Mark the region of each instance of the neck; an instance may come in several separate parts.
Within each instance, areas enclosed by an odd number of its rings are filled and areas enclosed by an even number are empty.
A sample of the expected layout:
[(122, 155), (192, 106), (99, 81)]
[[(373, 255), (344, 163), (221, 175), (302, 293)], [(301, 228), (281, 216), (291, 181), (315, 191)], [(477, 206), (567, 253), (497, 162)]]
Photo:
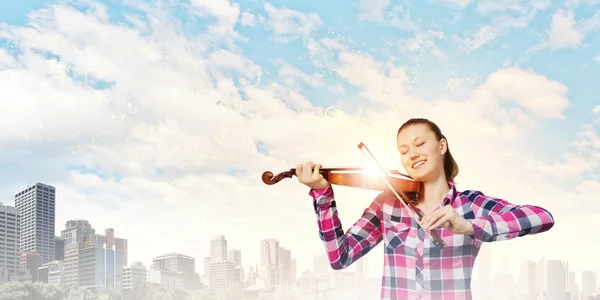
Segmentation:
[(423, 182), (423, 188), (419, 195), (419, 202), (423, 203), (426, 207), (431, 207), (440, 205), (450, 189), (446, 180), (445, 176), (442, 174), (441, 176), (437, 176), (434, 180)]

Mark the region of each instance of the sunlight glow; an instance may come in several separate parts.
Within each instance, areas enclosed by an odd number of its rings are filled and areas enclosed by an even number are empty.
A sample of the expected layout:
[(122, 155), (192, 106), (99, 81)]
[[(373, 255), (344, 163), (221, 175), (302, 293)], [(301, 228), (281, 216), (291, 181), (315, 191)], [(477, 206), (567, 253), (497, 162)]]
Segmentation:
[(380, 176), (382, 172), (378, 166), (374, 163), (368, 163), (365, 167), (364, 171), (367, 176), (372, 177), (376, 177)]

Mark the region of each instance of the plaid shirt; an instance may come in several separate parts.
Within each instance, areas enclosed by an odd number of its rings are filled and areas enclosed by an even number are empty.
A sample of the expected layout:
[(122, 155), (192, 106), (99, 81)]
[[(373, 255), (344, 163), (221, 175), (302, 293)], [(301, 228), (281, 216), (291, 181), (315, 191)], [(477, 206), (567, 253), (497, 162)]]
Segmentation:
[(450, 190), (443, 201), (443, 205), (450, 205), (467, 220), (473, 224), (474, 235), (454, 234), (441, 227), (436, 230), (447, 245), (441, 249), (437, 248), (425, 234), (423, 229), (412, 219), (404, 207), (392, 193), (381, 193), (364, 212), (361, 218), (344, 233), (339, 218), (331, 186), (318, 190), (310, 190), (309, 195), (313, 197), (321, 238), (324, 243), (331, 266), (336, 270), (345, 269), (384, 240), (384, 273), (382, 279), (381, 299), (452, 300), (472, 299), (471, 290), (471, 278), (473, 266), (480, 247), (485, 242), (502, 241), (526, 235), (544, 232), (553, 227), (554, 219), (550, 212), (540, 207), (528, 205), (516, 205), (500, 199), (487, 196), (479, 191), (469, 190), (458, 193), (453, 183), (449, 183)]

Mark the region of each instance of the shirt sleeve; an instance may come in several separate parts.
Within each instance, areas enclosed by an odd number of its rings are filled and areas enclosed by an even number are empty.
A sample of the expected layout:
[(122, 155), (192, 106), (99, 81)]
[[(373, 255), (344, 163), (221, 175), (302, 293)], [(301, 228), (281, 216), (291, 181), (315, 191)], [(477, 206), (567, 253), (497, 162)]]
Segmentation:
[(547, 210), (538, 206), (528, 205), (519, 205), (513, 204), (501, 199), (487, 196), (479, 191), (467, 191), (463, 194), (470, 200), (474, 215), (474, 218), (469, 220), (473, 225), (474, 233), (474, 238), (482, 242), (490, 242), (507, 240), (522, 236), (542, 233), (551, 229), (554, 225), (554, 219), (551, 213)]
[(382, 213), (380, 209), (380, 202), (376, 198), (369, 207), (365, 209), (360, 219), (346, 232), (344, 232), (337, 210), (332, 187), (329, 186), (325, 188), (317, 190), (310, 190), (309, 194), (313, 197), (314, 208), (316, 214), (320, 237), (324, 243), (328, 256), (330, 264), (333, 269), (338, 270), (348, 267), (354, 262), (367, 253), (382, 241), (382, 234), (380, 226), (382, 217)]

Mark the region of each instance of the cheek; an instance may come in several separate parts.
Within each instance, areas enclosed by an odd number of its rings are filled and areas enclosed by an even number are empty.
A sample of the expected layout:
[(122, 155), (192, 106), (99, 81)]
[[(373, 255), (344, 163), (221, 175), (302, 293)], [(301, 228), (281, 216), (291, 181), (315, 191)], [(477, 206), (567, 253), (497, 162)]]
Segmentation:
[(410, 161), (406, 156), (407, 155), (402, 155), (401, 158), (401, 162), (402, 166), (406, 167), (405, 168), (409, 167)]

